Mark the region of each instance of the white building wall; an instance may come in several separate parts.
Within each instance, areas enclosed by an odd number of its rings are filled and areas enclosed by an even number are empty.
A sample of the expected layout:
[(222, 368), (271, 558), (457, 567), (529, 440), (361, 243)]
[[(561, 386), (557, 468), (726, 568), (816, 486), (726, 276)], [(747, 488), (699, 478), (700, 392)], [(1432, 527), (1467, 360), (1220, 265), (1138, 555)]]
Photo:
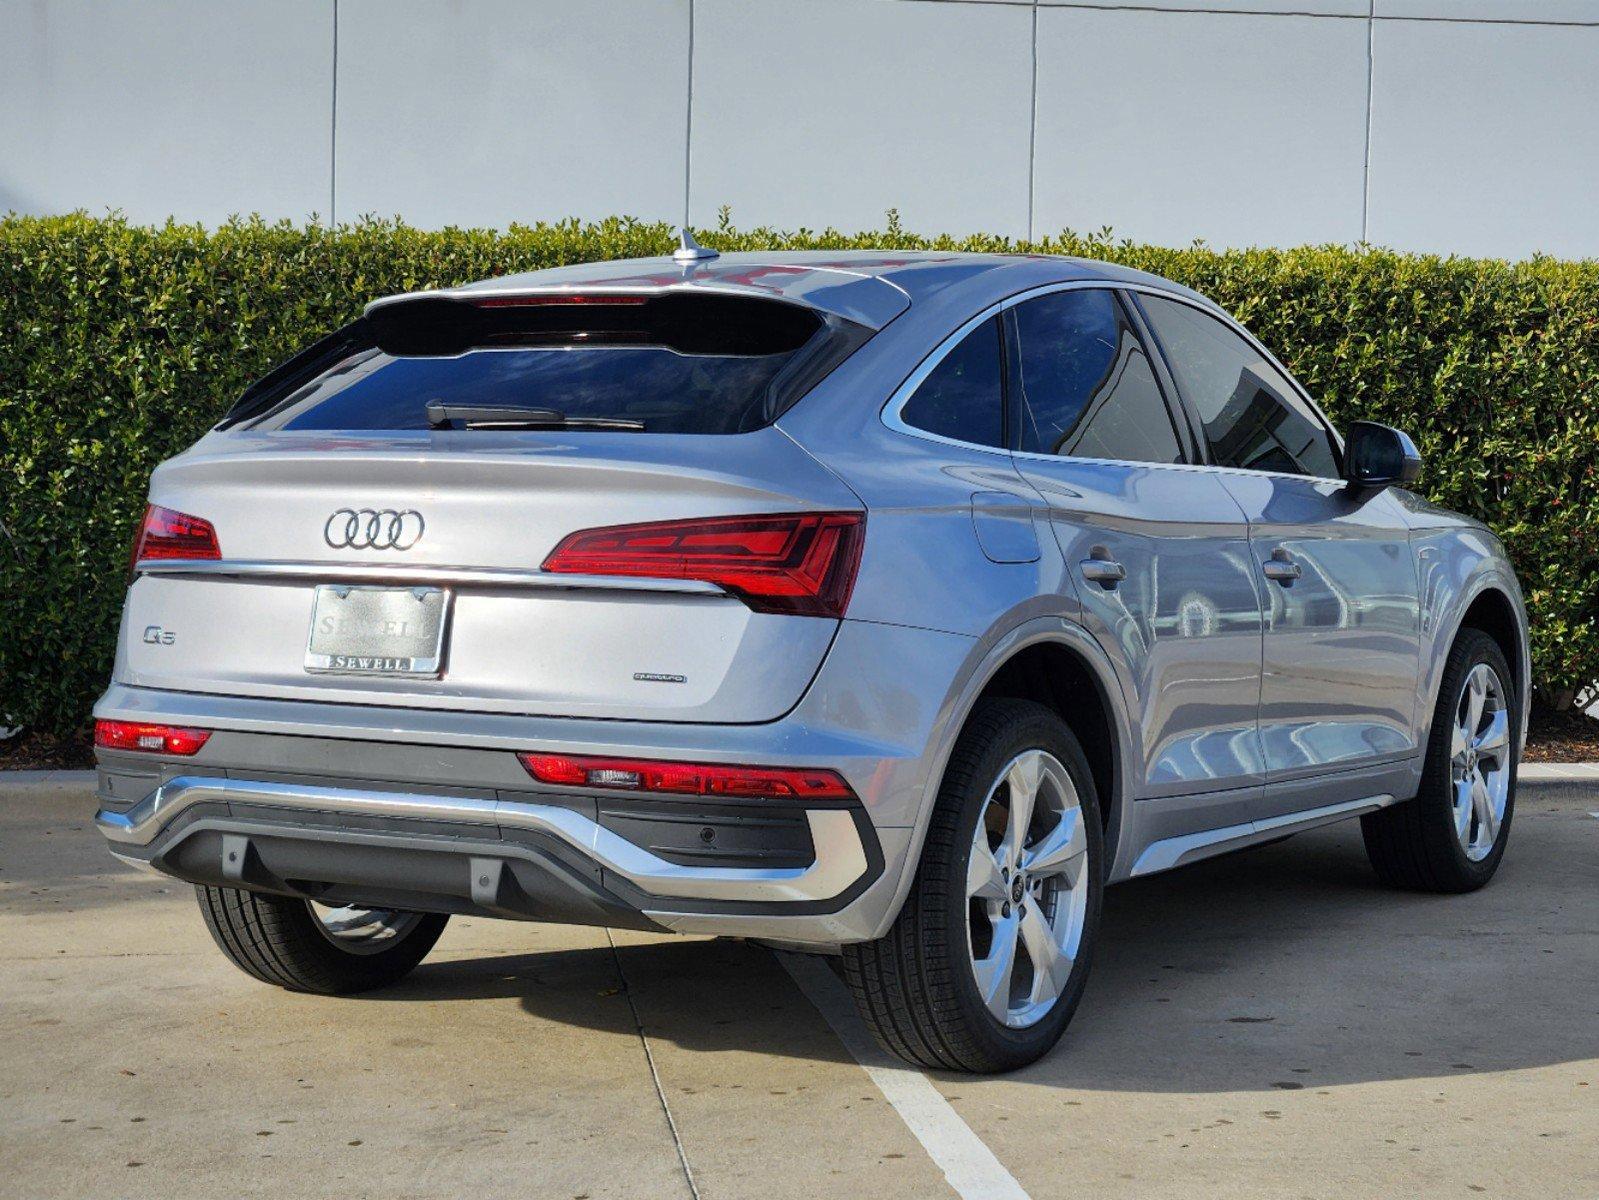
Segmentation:
[(330, 0), (255, 0), (226, 4), (195, 0), (0, 0), (0, 212), (54, 213), (82, 208), (97, 216), (116, 208), (138, 222), (161, 222), (170, 215), (213, 222), (232, 212), (258, 211), (276, 217), (328, 211), (334, 67), (334, 15)]
[(739, 226), (878, 228), (890, 206), (914, 230), (1041, 235), (1068, 227), (1179, 245), (1201, 238), (1216, 246), (1358, 241), (1463, 254), (1599, 256), (1599, 0), (468, 0), (0, 0), (0, 212), (121, 211), (137, 221), (223, 221), (230, 213), (343, 220), (373, 212), (427, 227), (627, 214), (708, 225), (727, 204)]

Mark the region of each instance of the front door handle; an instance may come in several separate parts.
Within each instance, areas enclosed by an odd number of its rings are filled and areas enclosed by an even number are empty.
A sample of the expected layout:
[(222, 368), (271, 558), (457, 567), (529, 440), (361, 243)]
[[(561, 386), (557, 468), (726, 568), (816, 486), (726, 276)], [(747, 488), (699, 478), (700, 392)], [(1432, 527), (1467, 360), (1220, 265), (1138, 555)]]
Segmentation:
[(1272, 557), (1262, 563), (1262, 569), (1267, 578), (1274, 580), (1287, 587), (1302, 576), (1302, 568), (1286, 549), (1280, 548), (1273, 551)]
[(1080, 564), (1080, 570), (1085, 579), (1097, 583), (1106, 590), (1114, 589), (1120, 582), (1126, 579), (1127, 573), (1123, 564), (1110, 558), (1108, 552), (1099, 547), (1095, 547), (1090, 558), (1083, 560)]

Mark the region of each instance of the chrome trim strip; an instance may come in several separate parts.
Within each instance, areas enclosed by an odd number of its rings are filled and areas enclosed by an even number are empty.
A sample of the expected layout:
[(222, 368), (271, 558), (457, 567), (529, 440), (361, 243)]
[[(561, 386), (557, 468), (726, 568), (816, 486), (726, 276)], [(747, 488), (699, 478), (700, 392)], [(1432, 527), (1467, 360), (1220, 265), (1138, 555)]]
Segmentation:
[(137, 574), (237, 578), (411, 584), (460, 584), (510, 588), (563, 590), (586, 589), (664, 592), (722, 597), (727, 594), (718, 586), (705, 581), (561, 574), (532, 570), (396, 563), (390, 564), (272, 560), (157, 560), (139, 560), (135, 569)]
[(99, 810), (94, 820), (108, 841), (124, 845), (148, 845), (183, 812), (202, 802), (241, 802), (307, 811), (448, 821), (527, 830), (553, 835), (643, 890), (657, 896), (770, 902), (827, 900), (841, 893), (867, 871), (867, 855), (851, 812), (839, 809), (813, 809), (806, 811), (817, 858), (802, 868), (749, 868), (699, 867), (670, 863), (571, 809), (556, 806), (468, 797), (450, 797), (200, 777), (179, 776), (158, 787), (125, 814)]
[(1144, 849), (1129, 872), (1129, 878), (1157, 872), (1230, 850), (1242, 848), (1283, 835), (1303, 831), (1340, 820), (1378, 810), (1396, 802), (1392, 795), (1383, 794), (1235, 825), (1183, 835), (1154, 842)]

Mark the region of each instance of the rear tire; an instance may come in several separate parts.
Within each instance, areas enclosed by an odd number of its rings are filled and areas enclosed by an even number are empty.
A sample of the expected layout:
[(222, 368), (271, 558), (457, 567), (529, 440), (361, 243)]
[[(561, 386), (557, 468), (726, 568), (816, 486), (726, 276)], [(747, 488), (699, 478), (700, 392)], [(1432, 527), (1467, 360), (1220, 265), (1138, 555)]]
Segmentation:
[[(842, 970), (865, 1022), (886, 1050), (924, 1068), (986, 1073), (1016, 1069), (1040, 1058), (1057, 1043), (1077, 1007), (1087, 980), (1101, 910), (1103, 838), (1098, 799), (1085, 755), (1071, 730), (1050, 710), (1029, 700), (997, 699), (980, 701), (956, 744), (945, 773), (912, 889), (893, 927), (878, 941), (844, 947)], [(1034, 797), (1022, 808), (1012, 808), (1012, 794), (1023, 794), (1031, 778)], [(1019, 837), (1010, 831), (1015, 812), (1026, 815)]]
[[(1439, 893), (1462, 893), (1481, 888), (1494, 876), (1505, 850), (1513, 817), (1522, 710), (1511, 670), (1498, 644), (1483, 631), (1465, 627), (1449, 652), (1429, 735), (1420, 790), (1415, 798), (1362, 817), (1362, 831), (1369, 859), (1380, 880), (1390, 887)], [(1470, 714), (1472, 681), (1486, 685), (1480, 717)], [(1479, 803), (1472, 784), (1481, 780), (1483, 803)]]
[(197, 899), (210, 933), (221, 950), (237, 967), (258, 980), (293, 991), (325, 995), (353, 994), (393, 984), (410, 972), (434, 946), (448, 921), (447, 914), (380, 913), (376, 935), (353, 936), (336, 932), (305, 900), (221, 887), (196, 886)]

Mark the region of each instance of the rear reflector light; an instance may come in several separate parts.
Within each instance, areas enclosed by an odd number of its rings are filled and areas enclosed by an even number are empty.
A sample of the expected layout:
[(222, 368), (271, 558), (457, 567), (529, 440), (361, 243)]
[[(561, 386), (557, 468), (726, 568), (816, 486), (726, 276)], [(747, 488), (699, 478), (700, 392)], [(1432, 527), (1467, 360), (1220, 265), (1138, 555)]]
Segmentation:
[(191, 756), (202, 748), (210, 736), (210, 731), (192, 728), (108, 720), (96, 720), (94, 740), (96, 746), (117, 750), (126, 750), (182, 756)]
[(757, 611), (838, 618), (844, 616), (858, 569), (864, 538), (865, 514), (856, 512), (778, 514), (645, 523), (579, 531), (565, 538), (544, 561), (544, 571), (593, 575), (703, 580), (723, 587)]
[(750, 798), (852, 799), (855, 793), (836, 772), (825, 769), (751, 767), (537, 753), (523, 753), (518, 756), (529, 774), (540, 782), (554, 785), (619, 789), (661, 793)]
[(203, 519), (155, 505), (148, 505), (134, 547), (132, 563), (144, 560), (195, 559), (216, 560), (222, 557), (214, 528), (210, 522)]

